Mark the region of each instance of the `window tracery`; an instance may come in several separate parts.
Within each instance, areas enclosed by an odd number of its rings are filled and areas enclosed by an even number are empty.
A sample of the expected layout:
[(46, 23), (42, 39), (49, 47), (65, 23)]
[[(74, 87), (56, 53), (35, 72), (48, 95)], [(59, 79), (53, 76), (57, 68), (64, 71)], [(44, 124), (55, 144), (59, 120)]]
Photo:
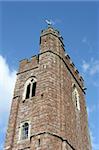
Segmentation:
[(36, 86), (37, 82), (36, 78), (32, 77), (33, 78), (30, 78), (26, 81), (24, 89), (23, 98), (23, 100), (28, 99), (34, 96), (35, 96), (36, 90)]

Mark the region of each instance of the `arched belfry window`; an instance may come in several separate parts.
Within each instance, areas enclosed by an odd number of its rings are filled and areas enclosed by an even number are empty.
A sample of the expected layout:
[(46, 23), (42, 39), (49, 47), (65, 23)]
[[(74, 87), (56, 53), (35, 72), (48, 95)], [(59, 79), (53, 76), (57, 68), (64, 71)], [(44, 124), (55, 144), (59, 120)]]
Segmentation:
[(80, 105), (79, 94), (77, 89), (75, 85), (76, 84), (73, 85), (72, 98), (77, 109), (80, 110)]
[(36, 86), (37, 82), (36, 78), (32, 77), (30, 78), (26, 81), (24, 89), (23, 100), (26, 99), (28, 99), (34, 96), (35, 96), (36, 90)]

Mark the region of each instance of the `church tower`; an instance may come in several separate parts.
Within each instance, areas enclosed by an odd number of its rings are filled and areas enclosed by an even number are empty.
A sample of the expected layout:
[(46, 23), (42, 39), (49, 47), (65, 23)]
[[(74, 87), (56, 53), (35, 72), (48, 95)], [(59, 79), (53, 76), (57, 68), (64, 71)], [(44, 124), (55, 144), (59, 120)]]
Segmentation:
[(85, 94), (83, 80), (68, 54), (65, 51), (64, 46), (63, 39), (58, 30), (56, 30), (49, 25), (47, 29), (41, 31), (40, 40), (40, 53), (36, 56), (31, 57), (31, 60), (23, 59), (25, 60), (20, 61), (19, 71), (18, 69), (17, 77), (12, 103), (9, 120), (8, 127), (5, 144), (5, 150), (91, 150), (89, 134), (88, 127), (86, 107), (85, 100)]

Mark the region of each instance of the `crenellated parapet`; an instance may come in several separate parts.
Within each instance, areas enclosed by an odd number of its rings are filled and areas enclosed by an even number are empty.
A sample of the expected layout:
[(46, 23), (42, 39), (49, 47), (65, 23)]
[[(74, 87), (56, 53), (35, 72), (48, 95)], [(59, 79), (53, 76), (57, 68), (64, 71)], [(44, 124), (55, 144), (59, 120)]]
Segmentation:
[(41, 31), (40, 40), (40, 51), (41, 53), (46, 51), (49, 50), (54, 51), (52, 52), (62, 53), (60, 54), (64, 53), (65, 49), (64, 50), (64, 45), (62, 36), (61, 36), (59, 31), (54, 29), (55, 28), (49, 27), (46, 29)]
[(45, 29), (41, 31), (41, 37), (46, 35), (51, 34), (57, 37), (58, 37), (62, 44), (63, 45), (64, 45), (63, 41), (63, 37), (61, 36), (59, 31), (58, 30), (51, 27), (47, 28), (49, 29)]
[(63, 46), (64, 48), (63, 38), (60, 34), (60, 32), (58, 30), (51, 27), (47, 28), (49, 29), (45, 29), (41, 31), (41, 37), (46, 36), (44, 35), (49, 35), (50, 34), (58, 38)]
[(35, 56), (37, 55), (33, 56), (32, 55), (31, 59), (24, 59), (20, 61), (19, 69), (18, 74), (24, 72), (35, 68), (38, 67), (39, 60), (39, 56)]
[(78, 82), (80, 85), (83, 90), (84, 88), (84, 81), (82, 77), (79, 73), (78, 69), (76, 68), (69, 55), (66, 53), (65, 56), (65, 61), (68, 67), (68, 68), (73, 76)]
[(59, 36), (60, 35), (59, 31), (54, 29), (55, 28), (49, 27), (47, 29), (43, 29), (41, 32), (41, 36), (44, 36), (45, 34), (49, 34), (50, 31), (50, 34), (55, 34), (53, 35)]

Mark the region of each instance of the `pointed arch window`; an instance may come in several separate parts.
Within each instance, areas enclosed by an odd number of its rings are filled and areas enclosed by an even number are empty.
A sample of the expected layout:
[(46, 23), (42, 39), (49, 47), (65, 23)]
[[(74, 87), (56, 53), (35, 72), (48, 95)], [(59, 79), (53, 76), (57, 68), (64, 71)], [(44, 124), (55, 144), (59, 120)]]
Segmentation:
[(28, 99), (34, 96), (35, 96), (36, 92), (36, 86), (37, 82), (36, 78), (30, 78), (26, 81), (23, 95), (23, 100), (26, 99)]
[(80, 105), (79, 94), (77, 89), (75, 85), (74, 84), (72, 94), (72, 98), (77, 109), (80, 111)]

